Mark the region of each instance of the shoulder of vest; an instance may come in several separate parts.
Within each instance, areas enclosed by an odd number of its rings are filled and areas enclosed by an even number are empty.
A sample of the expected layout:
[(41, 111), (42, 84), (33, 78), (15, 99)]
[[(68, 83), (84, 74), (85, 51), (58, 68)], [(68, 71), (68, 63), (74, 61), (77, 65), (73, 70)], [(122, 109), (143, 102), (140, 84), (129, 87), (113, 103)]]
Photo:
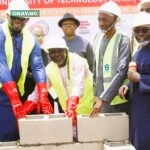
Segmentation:
[(123, 37), (130, 38), (128, 36), (123, 34), (119, 32), (117, 32), (117, 35), (122, 37), (123, 39)]
[(86, 59), (78, 55), (79, 54), (71, 53), (69, 51), (69, 56), (68, 54), (69, 60), (77, 59), (79, 62), (79, 60), (82, 61), (86, 61), (84, 60), (88, 61)]
[(22, 30), (22, 32), (27, 33), (33, 36), (32, 37), (34, 36), (32, 34), (27, 27), (24, 27)]
[(77, 57), (78, 55), (78, 54), (70, 52), (68, 52), (68, 57)]
[(94, 40), (99, 36), (102, 36), (103, 34), (104, 33), (99, 32), (95, 35)]
[(52, 61), (46, 65), (45, 70), (51, 69), (50, 68), (54, 65), (56, 64)]

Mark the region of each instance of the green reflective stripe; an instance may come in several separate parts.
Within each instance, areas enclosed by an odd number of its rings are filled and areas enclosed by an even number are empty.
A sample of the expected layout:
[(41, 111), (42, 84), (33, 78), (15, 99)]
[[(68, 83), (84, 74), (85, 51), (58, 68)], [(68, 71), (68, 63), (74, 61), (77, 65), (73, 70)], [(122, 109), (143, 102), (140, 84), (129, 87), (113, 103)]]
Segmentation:
[(114, 44), (115, 43), (113, 47), (113, 51), (111, 59), (112, 60), (111, 64), (112, 64), (111, 70), (112, 74), (113, 77), (116, 73), (116, 65), (118, 61), (119, 48), (119, 44), (122, 36), (119, 32), (116, 36), (115, 40)]
[[(119, 97), (120, 96), (115, 96), (110, 104), (110, 105), (114, 105), (121, 104), (127, 102), (127, 100), (125, 98), (124, 100)], [(106, 88), (107, 87), (111, 84), (109, 83), (105, 83), (104, 86), (105, 90)], [(124, 82), (127, 82), (127, 80), (124, 80)]]
[(46, 67), (47, 77), (51, 83), (53, 87), (59, 98), (59, 101), (63, 110), (65, 111), (66, 109), (66, 101), (68, 97), (65, 90), (62, 79), (60, 73), (60, 71), (57, 65), (57, 64), (52, 61), (52, 62), (47, 65)]
[[(116, 70), (114, 69), (113, 68), (116, 68), (115, 65), (116, 65), (118, 60), (118, 56), (119, 50), (118, 51), (120, 41), (121, 39), (121, 34), (118, 34), (118, 36), (116, 38), (115, 44), (116, 43), (114, 47), (114, 51), (113, 55), (114, 54), (112, 58), (113, 58), (112, 61), (112, 65), (113, 63), (114, 67), (112, 68), (112, 76), (114, 76), (116, 72)], [(115, 96), (115, 97), (112, 101), (110, 105), (114, 105), (126, 103), (127, 101), (125, 98), (124, 100), (119, 97), (120, 96)], [(124, 80), (124, 83), (128, 81), (126, 80)], [(116, 48), (118, 50), (116, 51), (115, 50)], [(116, 52), (116, 54), (114, 53)]]
[(127, 102), (126, 98), (125, 100), (120, 98), (119, 96), (115, 96), (115, 97), (111, 103), (110, 105), (116, 105), (126, 103)]
[(13, 60), (13, 44), (11, 35), (8, 27), (8, 23), (4, 23), (2, 26), (3, 31), (6, 37), (5, 44), (5, 51), (8, 67), (10, 69), (11, 69)]
[[(109, 74), (109, 77), (105, 77), (105, 74), (104, 76), (104, 80), (103, 78), (104, 84), (106, 82), (110, 82), (111, 81), (113, 76), (114, 76), (116, 72), (116, 68), (115, 70), (118, 59), (118, 46), (121, 39), (121, 34), (117, 34), (115, 39), (115, 43), (113, 47), (112, 55), (111, 60), (111, 74)], [(108, 59), (107, 57), (106, 59)]]
[(112, 77), (107, 77), (103, 79), (104, 83), (110, 82), (112, 79)]
[(121, 38), (121, 34), (115, 33), (110, 41), (111, 42), (109, 42), (104, 54), (103, 65), (103, 74), (104, 80), (105, 82), (105, 78), (113, 77), (116, 73), (116, 66), (118, 59), (118, 49), (119, 45), (118, 47)]
[[(129, 100), (123, 99), (122, 100), (119, 96), (115, 96), (115, 97), (111, 103), (110, 105), (115, 105), (125, 103)], [(125, 79), (123, 83), (124, 84), (128, 83), (129, 80), (127, 79)]]
[(96, 57), (96, 75), (98, 78), (98, 70), (99, 56), (99, 52), (101, 41), (103, 37), (104, 34), (100, 33), (97, 33), (97, 34), (94, 40), (93, 47), (94, 52)]
[(22, 47), (21, 62), (22, 72), (20, 76), (19, 80), (17, 84), (19, 88), (20, 94), (23, 95), (24, 93), (24, 85), (27, 71), (29, 59), (31, 52), (35, 44), (34, 38), (33, 37), (29, 31), (26, 27), (24, 27), (23, 32), (23, 38)]

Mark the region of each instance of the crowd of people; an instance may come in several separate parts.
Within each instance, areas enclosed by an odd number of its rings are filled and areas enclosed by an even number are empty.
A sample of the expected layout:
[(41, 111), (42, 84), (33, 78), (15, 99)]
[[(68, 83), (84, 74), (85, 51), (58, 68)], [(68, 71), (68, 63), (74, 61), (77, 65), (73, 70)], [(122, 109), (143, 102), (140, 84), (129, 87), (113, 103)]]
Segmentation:
[[(129, 116), (129, 129), (130, 135), (129, 139), (133, 145), (138, 150), (150, 150), (150, 104), (149, 100), (150, 92), (150, 73), (149, 69), (150, 63), (149, 58), (150, 52), (150, 0), (145, 0), (141, 1), (138, 6), (139, 13), (133, 19), (131, 31), (133, 32), (132, 38), (124, 35), (117, 30), (116, 25), (121, 19), (121, 10), (117, 3), (111, 0), (101, 5), (97, 12), (98, 23), (100, 31), (96, 35), (93, 43), (76, 34), (76, 29), (80, 26), (80, 22), (73, 14), (66, 12), (58, 22), (58, 26), (62, 29), (64, 36), (53, 36), (49, 38), (45, 45), (44, 50), (41, 46), (44, 40), (44, 32), (39, 25), (29, 30), (26, 25), (30, 17), (13, 16), (10, 10), (29, 10), (28, 4), (23, 0), (14, 0), (9, 3), (7, 11), (7, 21), (2, 21), (0, 28), (0, 87), (0, 142), (14, 141), (19, 139), (18, 120), (31, 112), (49, 114), (55, 113), (57, 107), (57, 113), (64, 113), (65, 117), (72, 118), (72, 125), (76, 128), (76, 119), (78, 114), (88, 114), (91, 118), (96, 117), (98, 113), (126, 112)], [(129, 69), (129, 62), (134, 62), (134, 70)]]

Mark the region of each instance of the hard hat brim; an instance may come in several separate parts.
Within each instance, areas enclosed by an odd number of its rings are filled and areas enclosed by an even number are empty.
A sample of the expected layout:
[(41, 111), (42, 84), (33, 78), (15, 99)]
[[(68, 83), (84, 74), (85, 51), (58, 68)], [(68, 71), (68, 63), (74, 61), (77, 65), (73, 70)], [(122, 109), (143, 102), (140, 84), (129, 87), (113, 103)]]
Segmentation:
[[(116, 16), (116, 15), (111, 13), (104, 10), (97, 10), (96, 13), (98, 14), (102, 13), (106, 14), (110, 16)], [(118, 22), (122, 20), (121, 19), (118, 15), (117, 18), (118, 16), (117, 20)]]
[(150, 24), (143, 24), (145, 25), (140, 24), (139, 25), (135, 25), (135, 27), (133, 24), (132, 29), (134, 29), (138, 27), (146, 27), (150, 28)]

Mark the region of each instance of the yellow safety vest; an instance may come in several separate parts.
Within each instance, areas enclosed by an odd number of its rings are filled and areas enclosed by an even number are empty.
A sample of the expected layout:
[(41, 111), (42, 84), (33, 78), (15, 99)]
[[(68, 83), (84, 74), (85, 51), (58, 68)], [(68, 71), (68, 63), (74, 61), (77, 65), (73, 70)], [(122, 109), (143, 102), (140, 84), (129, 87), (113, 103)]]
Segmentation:
[[(65, 90), (62, 79), (60, 73), (59, 69), (56, 63), (52, 62), (49, 64), (48, 64), (46, 68), (47, 76), (51, 82), (52, 85), (54, 89), (58, 96), (60, 104), (61, 104), (63, 110), (65, 111), (66, 109), (66, 101), (68, 98), (68, 97)], [(92, 110), (93, 105), (94, 101), (93, 87), (93, 83), (92, 74), (91, 74), (87, 77), (86, 78), (84, 84), (84, 90), (83, 95), (80, 99), (77, 109), (77, 114), (89, 114)], [(68, 87), (69, 94), (69, 96), (72, 90), (73, 73), (73, 69), (72, 58), (77, 54), (73, 54), (69, 53), (68, 56), (69, 61), (69, 65), (70, 79)], [(86, 66), (87, 65), (88, 65), (86, 61), (85, 59)]]
[[(21, 75), (18, 82), (17, 83), (17, 84), (19, 88), (20, 94), (23, 95), (24, 93), (24, 84), (26, 76), (28, 65), (29, 57), (32, 50), (34, 46), (35, 42), (33, 37), (29, 31), (25, 26), (22, 32), (23, 34), (22, 49), (21, 60), (21, 64), (22, 70)], [(11, 71), (13, 60), (13, 46), (12, 39), (9, 28), (8, 29), (8, 24), (7, 22), (2, 25), (2, 27), (3, 31), (6, 37), (5, 44), (5, 50), (7, 62), (9, 68)], [(2, 86), (0, 83), (0, 87)]]
[[(118, 54), (119, 50), (118, 52), (119, 45), (121, 38), (122, 35), (119, 33), (115, 33), (109, 42), (104, 54), (103, 61), (103, 86), (105, 91), (109, 86), (114, 75), (116, 71), (116, 67), (118, 59)], [(101, 43), (102, 38), (103, 36), (102, 34), (98, 34), (95, 39), (95, 44), (96, 56), (96, 72), (98, 73), (98, 69), (99, 53), (100, 44), (96, 44), (97, 42), (100, 43)], [(127, 100), (122, 100), (119, 96), (115, 96), (111, 103), (111, 105), (115, 105), (120, 104), (127, 102)], [(96, 75), (98, 78), (98, 74)], [(127, 80), (123, 81), (126, 82), (126, 81)]]

